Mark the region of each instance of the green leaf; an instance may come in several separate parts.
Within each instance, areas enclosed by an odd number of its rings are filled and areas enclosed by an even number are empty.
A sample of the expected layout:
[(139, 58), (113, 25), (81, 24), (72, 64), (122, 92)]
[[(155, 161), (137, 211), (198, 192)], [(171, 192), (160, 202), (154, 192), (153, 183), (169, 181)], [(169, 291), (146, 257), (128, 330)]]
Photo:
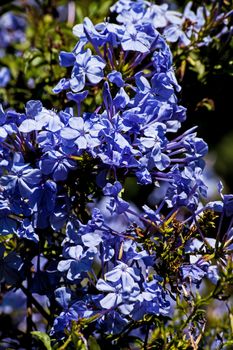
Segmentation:
[(43, 343), (44, 347), (48, 350), (52, 350), (51, 343), (51, 341), (49, 335), (43, 332), (37, 331), (32, 331), (31, 334)]
[(90, 350), (101, 350), (100, 346), (98, 344), (96, 339), (92, 336), (90, 336), (88, 340), (88, 346)]
[(228, 346), (233, 345), (233, 340), (232, 340), (225, 342), (224, 346)]
[(104, 16), (104, 15), (106, 16), (108, 14), (110, 6), (114, 3), (113, 2), (112, 0), (108, 1), (105, 1), (102, 3), (100, 9), (99, 7), (98, 15), (100, 16)]
[(209, 111), (214, 111), (215, 109), (215, 104), (214, 100), (207, 98), (203, 98), (199, 103), (198, 101), (197, 108), (205, 108)]

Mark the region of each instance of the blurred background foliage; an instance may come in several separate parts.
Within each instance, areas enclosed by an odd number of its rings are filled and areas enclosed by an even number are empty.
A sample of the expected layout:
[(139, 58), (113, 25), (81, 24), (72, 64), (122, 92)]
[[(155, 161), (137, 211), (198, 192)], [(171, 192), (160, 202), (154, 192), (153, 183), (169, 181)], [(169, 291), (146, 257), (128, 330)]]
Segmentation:
[[(73, 25), (81, 22), (85, 16), (89, 16), (94, 23), (101, 21), (109, 14), (109, 8), (115, 2), (111, 0), (19, 0), (15, 1), (1, 0), (0, 5), (0, 31), (7, 23), (7, 13), (15, 14), (21, 21), (22, 33), (15, 38), (13, 34), (14, 22), (6, 28), (9, 38), (6, 45), (4, 36), (0, 33), (0, 67), (8, 67), (10, 71), (10, 78), (6, 86), (0, 86), (0, 101), (5, 108), (14, 108), (22, 112), (27, 99), (41, 99), (45, 107), (52, 109), (62, 109), (69, 104), (64, 93), (56, 95), (51, 91), (61, 77), (65, 75), (66, 70), (58, 65), (58, 58), (60, 50), (71, 51), (74, 47), (76, 40), (72, 33)], [(174, 42), (171, 47), (174, 57), (174, 65), (178, 79), (182, 87), (182, 91), (179, 97), (181, 104), (187, 107), (188, 117), (182, 128), (186, 128), (197, 124), (199, 136), (204, 138), (209, 145), (211, 162), (214, 166), (217, 173), (223, 180), (227, 191), (233, 192), (233, 119), (231, 114), (233, 94), (233, 43), (232, 36), (226, 32), (220, 39), (216, 38), (209, 46), (181, 48)], [(193, 0), (194, 9), (201, 5), (214, 8), (223, 12), (227, 12), (233, 9), (232, 0), (208, 1)], [(169, 3), (171, 9), (183, 11), (187, 1), (175, 0), (160, 1), (151, 1), (157, 4)]]

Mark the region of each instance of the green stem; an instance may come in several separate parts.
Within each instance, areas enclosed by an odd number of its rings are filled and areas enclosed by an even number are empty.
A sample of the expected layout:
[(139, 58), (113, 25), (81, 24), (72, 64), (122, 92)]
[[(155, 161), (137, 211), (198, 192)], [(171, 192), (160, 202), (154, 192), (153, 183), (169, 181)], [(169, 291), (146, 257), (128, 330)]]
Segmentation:
[(72, 336), (70, 335), (63, 345), (56, 350), (62, 350), (66, 349), (66, 348), (72, 340)]
[(150, 325), (148, 322), (146, 329), (146, 333), (144, 343), (144, 350), (148, 349), (147, 348), (148, 341), (149, 337)]
[[(31, 295), (29, 292), (27, 295), (27, 315), (26, 319), (27, 329), (27, 345), (28, 349), (31, 349), (32, 347), (32, 335), (31, 333), (33, 329), (32, 312), (32, 300)], [(31, 273), (29, 273), (29, 275), (27, 279), (28, 287), (29, 289), (31, 285)]]

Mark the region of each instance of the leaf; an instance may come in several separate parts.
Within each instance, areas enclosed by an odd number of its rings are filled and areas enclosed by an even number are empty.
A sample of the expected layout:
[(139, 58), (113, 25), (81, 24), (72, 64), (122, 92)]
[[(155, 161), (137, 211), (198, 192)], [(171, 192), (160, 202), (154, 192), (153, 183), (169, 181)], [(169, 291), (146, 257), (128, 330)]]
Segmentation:
[(111, 0), (109, 1), (103, 1), (105, 2), (101, 3), (101, 6), (98, 11), (98, 16), (102, 16), (104, 17), (108, 14), (110, 6), (112, 5), (112, 1)]
[(228, 315), (230, 316), (230, 319), (231, 331), (233, 335), (233, 314)]
[(208, 98), (204, 98), (199, 102), (198, 102), (196, 107), (197, 109), (200, 108), (205, 108), (209, 111), (214, 111), (215, 109), (215, 104), (214, 100)]
[(81, 6), (77, 6), (76, 9), (76, 11), (77, 23), (81, 23), (83, 20), (85, 16), (84, 16), (82, 7)]
[(92, 336), (90, 336), (88, 340), (88, 346), (90, 350), (101, 350), (100, 346), (98, 344), (96, 339)]
[(1, 16), (5, 13), (9, 12), (9, 11), (11, 12), (18, 13), (22, 15), (23, 15), (22, 11), (22, 7), (18, 6), (14, 4), (11, 3), (15, 0), (1, 0), (0, 12), (0, 16)]
[(31, 334), (43, 343), (44, 347), (48, 350), (52, 350), (51, 343), (51, 341), (49, 335), (43, 332), (37, 331), (32, 331)]
[(233, 340), (231, 340), (226, 342), (225, 341), (224, 346), (228, 346), (233, 345)]

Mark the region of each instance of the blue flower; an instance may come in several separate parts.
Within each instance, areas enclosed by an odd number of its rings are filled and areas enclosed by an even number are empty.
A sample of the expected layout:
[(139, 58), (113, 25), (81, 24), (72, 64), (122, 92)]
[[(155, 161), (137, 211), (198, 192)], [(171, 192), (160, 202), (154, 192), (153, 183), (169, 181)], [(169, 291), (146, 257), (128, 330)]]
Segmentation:
[(64, 310), (67, 310), (69, 306), (69, 304), (71, 300), (71, 292), (67, 289), (69, 288), (61, 287), (57, 289), (56, 288), (55, 294), (55, 298), (56, 300)]
[(87, 91), (89, 90), (85, 90), (81, 92), (75, 94), (71, 92), (68, 92), (66, 95), (69, 100), (74, 101), (76, 102), (78, 110), (78, 117), (80, 116), (81, 112), (81, 104), (86, 98), (89, 92)]
[(185, 264), (181, 267), (182, 277), (183, 281), (189, 281), (199, 286), (202, 280), (206, 275), (208, 270), (208, 265), (210, 265), (206, 262), (201, 263), (200, 261), (200, 263), (192, 264)]
[(231, 194), (224, 194), (222, 193), (223, 189), (223, 186), (221, 180), (218, 185), (218, 191), (221, 197), (221, 200), (217, 201), (210, 202), (206, 204), (205, 208), (207, 209), (211, 209), (217, 212), (221, 212), (227, 216), (228, 217), (232, 217), (233, 213), (233, 195)]
[(219, 269), (218, 269), (217, 265), (210, 265), (208, 268), (207, 274), (207, 278), (214, 284), (216, 285), (217, 283), (220, 279)]
[(138, 91), (139, 93), (148, 94), (152, 94), (154, 99), (157, 99), (163, 101), (168, 101), (174, 94), (174, 87), (175, 83), (168, 74), (169, 73), (165, 73), (161, 72), (162, 73), (155, 73), (152, 78), (151, 81), (151, 85), (148, 81), (142, 74), (143, 73), (138, 73), (136, 76), (136, 83), (139, 90)]
[(52, 173), (53, 179), (55, 181), (63, 181), (67, 179), (68, 174), (70, 170), (72, 170), (76, 169), (76, 164), (73, 160), (67, 159), (67, 157), (61, 153), (57, 151), (53, 150), (55, 151), (47, 151), (42, 158), (39, 163), (41, 170), (43, 174), (48, 175)]
[(82, 90), (85, 86), (86, 82), (86, 77), (91, 84), (96, 84), (100, 82), (103, 78), (104, 74), (103, 75), (103, 70), (106, 64), (101, 57), (97, 56), (93, 56), (90, 49), (87, 49), (87, 51), (80, 53), (76, 56), (76, 61), (72, 71), (70, 82), (70, 86), (73, 92), (78, 92)]
[(153, 54), (152, 59), (153, 66), (158, 73), (161, 72), (165, 72), (171, 69), (172, 63), (172, 54), (170, 49), (163, 38), (159, 36), (157, 39), (155, 44), (154, 45), (155, 50)]
[(103, 192), (105, 196), (110, 196), (110, 202), (108, 206), (107, 207), (112, 214), (114, 212), (119, 214), (123, 213), (128, 209), (129, 205), (128, 203), (119, 197), (119, 193), (121, 192), (122, 188), (121, 184), (117, 181), (113, 185), (109, 183), (108, 182), (104, 188), (103, 187)]
[(152, 168), (156, 167), (160, 170), (164, 170), (166, 168), (170, 165), (170, 160), (169, 156), (164, 153), (167, 142), (165, 135), (166, 125), (162, 123), (154, 123), (146, 127), (144, 131), (144, 136), (138, 140), (140, 150), (146, 155), (141, 158), (140, 162), (145, 166), (147, 166), (148, 170), (152, 169)]
[(24, 133), (28, 133), (33, 131), (36, 130), (40, 130), (45, 129), (54, 133), (60, 130), (64, 125), (60, 119), (60, 118), (55, 112), (42, 107), (41, 104), (37, 103), (37, 101), (31, 101), (30, 108), (28, 104), (25, 111), (30, 113), (29, 114), (29, 118), (25, 119), (21, 124), (19, 127), (19, 131)]
[(185, 46), (188, 46), (191, 42), (191, 41), (187, 35), (181, 28), (179, 25), (174, 25), (171, 25), (164, 29), (164, 35), (167, 41), (172, 42), (176, 42), (178, 41)]
[(180, 171), (177, 166), (173, 166), (171, 173), (174, 182), (172, 182), (168, 188), (166, 196), (166, 200), (169, 206), (169, 207), (176, 206), (174, 207), (184, 206), (191, 209), (191, 210), (195, 209), (198, 205), (199, 201), (199, 191), (205, 198), (207, 195), (207, 187), (203, 181), (202, 170), (200, 167), (194, 165), (194, 164), (190, 163), (190, 166), (185, 167), (183, 171)]
[(86, 149), (87, 147), (87, 136), (89, 133), (89, 124), (84, 122), (83, 118), (79, 117), (77, 118), (73, 117), (75, 118), (70, 118), (69, 123), (69, 127), (67, 127), (61, 130), (61, 137), (65, 139), (66, 140), (71, 140), (77, 145), (79, 149)]
[(127, 319), (122, 317), (121, 313), (118, 312), (114, 310), (110, 310), (106, 313), (108, 314), (105, 314), (97, 321), (99, 325), (100, 328), (104, 330), (105, 333), (110, 334), (117, 334), (121, 332), (127, 325), (128, 324)]
[(152, 178), (150, 173), (146, 167), (144, 168), (143, 168), (137, 171), (135, 174), (137, 178), (138, 182), (139, 183), (143, 185), (147, 185), (152, 183)]
[(7, 118), (7, 116), (4, 111), (1, 104), (0, 105), (0, 142), (4, 141), (7, 138), (8, 134), (8, 126), (6, 122)]
[(33, 118), (37, 115), (42, 111), (43, 107), (42, 103), (38, 100), (31, 100), (26, 103), (26, 113), (27, 117), (32, 118)]
[(115, 11), (118, 13), (120, 13), (125, 10), (130, 10), (131, 8), (138, 12), (142, 12), (146, 5), (144, 0), (139, 0), (135, 1), (129, 0), (119, 0), (110, 8), (112, 12)]
[(65, 78), (62, 78), (56, 85), (53, 89), (53, 91), (56, 95), (56, 93), (60, 93), (62, 91), (70, 88), (70, 80)]
[(103, 292), (107, 292), (108, 293), (104, 298), (100, 300), (100, 305), (105, 309), (120, 308), (121, 312), (124, 314), (128, 314), (131, 310), (133, 308), (133, 304), (137, 299), (138, 296), (140, 292), (140, 290), (137, 284), (126, 285), (124, 286), (120, 283), (108, 283), (102, 279), (99, 279), (96, 285), (97, 289)]
[(100, 229), (104, 223), (104, 219), (103, 216), (98, 208), (93, 208), (92, 212), (92, 216), (90, 220), (89, 219), (86, 225), (79, 223), (79, 232), (82, 236), (89, 233), (93, 233), (95, 231)]
[(65, 67), (69, 67), (74, 65), (75, 61), (75, 56), (73, 52), (69, 52), (61, 51), (59, 55), (59, 62), (61, 66)]
[(189, 158), (193, 158), (197, 159), (197, 158), (205, 156), (208, 151), (208, 147), (206, 143), (206, 142), (202, 141), (204, 140), (195, 136), (197, 135), (193, 134), (191, 134), (184, 138), (183, 143), (187, 151), (186, 150), (188, 159)]
[(105, 274), (105, 278), (107, 281), (114, 282), (121, 282), (123, 289), (128, 286), (133, 285), (134, 285), (135, 282), (139, 282), (140, 280), (139, 272), (137, 269), (130, 267), (126, 264), (122, 262), (119, 262), (119, 263), (114, 269), (110, 271)]
[(170, 308), (170, 304), (168, 300), (166, 300), (166, 295), (158, 281), (155, 276), (152, 281), (143, 283), (143, 290), (138, 297), (138, 301), (135, 305), (134, 309), (132, 311), (132, 316), (134, 320), (139, 320), (143, 318), (145, 314), (161, 315), (166, 316), (169, 312)]
[(57, 184), (51, 180), (47, 180), (35, 189), (34, 190), (30, 197), (28, 204), (29, 206), (32, 210), (34, 214), (34, 221), (37, 228), (45, 228), (49, 226), (49, 219), (50, 215), (54, 212), (55, 203), (57, 194)]
[(227, 195), (223, 195), (223, 206), (225, 214), (228, 217), (232, 217), (233, 215), (233, 195), (231, 194)]
[(88, 249), (83, 249), (85, 248), (80, 245), (76, 245), (76, 246), (67, 247), (65, 250), (64, 255), (69, 259), (65, 260), (61, 260), (58, 265), (57, 269), (61, 272), (66, 272), (67, 274), (67, 279), (70, 281), (74, 281), (81, 278), (85, 272), (89, 271), (91, 267), (94, 257), (97, 251), (96, 248), (94, 252), (92, 248)]
[(124, 81), (122, 77), (122, 74), (119, 72), (115, 70), (114, 70), (107, 75), (107, 76), (110, 82), (113, 83), (120, 88), (124, 86)]
[(16, 232), (17, 228), (17, 222), (14, 218), (10, 217), (10, 215), (12, 212), (12, 206), (11, 206), (9, 198), (5, 199), (4, 197), (0, 196), (0, 234), (5, 235), (11, 234)]
[(1, 68), (0, 69), (0, 88), (3, 88), (7, 85), (10, 80), (10, 72), (8, 68), (7, 67), (3, 67)]
[(115, 108), (116, 112), (118, 112), (120, 110), (124, 110), (129, 103), (130, 102), (130, 98), (128, 94), (125, 91), (123, 87), (122, 86), (116, 95), (113, 100), (113, 104)]
[(55, 318), (53, 326), (51, 332), (51, 336), (55, 333), (60, 333), (58, 332), (64, 333), (64, 330), (67, 329), (69, 330), (71, 325), (71, 321), (78, 321), (79, 318), (87, 318), (92, 316), (93, 312), (87, 308), (87, 303), (84, 301), (76, 300), (78, 301), (72, 300), (72, 296), (71, 292), (68, 288), (64, 287), (56, 288), (55, 294), (55, 298), (57, 302), (62, 308), (63, 310), (58, 317)]
[(139, 31), (132, 25), (127, 25), (124, 34), (122, 38), (121, 43), (123, 50), (128, 51), (128, 50), (137, 51), (143, 53), (149, 52), (152, 38), (149, 36), (144, 32)]
[(23, 198), (29, 198), (38, 184), (41, 182), (41, 173), (39, 169), (32, 169), (29, 165), (24, 163), (22, 158), (20, 154), (15, 154), (13, 163), (10, 174), (6, 175), (1, 178), (1, 183), (7, 191), (13, 193), (18, 190)]
[(19, 16), (12, 13), (12, 12), (9, 11), (5, 13), (0, 17), (0, 36), (1, 34), (0, 48), (6, 48), (9, 46), (11, 46), (16, 43), (20, 43), (24, 41), (25, 39), (25, 31), (26, 23), (25, 18), (22, 17), (24, 16)]
[(189, 20), (189, 23), (194, 33), (199, 31), (204, 25), (206, 21), (206, 17), (209, 16), (209, 12), (208, 9), (207, 9), (202, 6), (198, 7), (196, 13), (193, 11), (191, 9), (193, 5), (192, 1), (188, 2), (184, 10), (184, 14), (183, 12), (184, 19)]
[(55, 298), (58, 303), (59, 303), (63, 310), (61, 314), (55, 319), (53, 327), (51, 331), (51, 335), (52, 334), (56, 332), (64, 332), (64, 329), (67, 328), (72, 320), (77, 319), (77, 314), (73, 308), (69, 308), (69, 306), (71, 299), (71, 292), (67, 289), (69, 288), (61, 287), (55, 291)]
[(105, 43), (106, 38), (104, 34), (100, 31), (98, 29), (92, 22), (88, 17), (85, 17), (83, 23), (84, 24), (78, 24), (73, 27), (73, 34), (79, 38), (79, 41), (74, 51), (76, 52), (80, 52), (83, 47), (85, 43), (90, 42), (98, 53), (99, 53), (99, 51), (98, 47)]
[(26, 218), (22, 221), (21, 226), (17, 231), (17, 235), (18, 237), (27, 239), (31, 240), (35, 242), (37, 242), (39, 241), (39, 237), (37, 233), (36, 234), (35, 229), (32, 224), (31, 220), (30, 220), (27, 218)]

